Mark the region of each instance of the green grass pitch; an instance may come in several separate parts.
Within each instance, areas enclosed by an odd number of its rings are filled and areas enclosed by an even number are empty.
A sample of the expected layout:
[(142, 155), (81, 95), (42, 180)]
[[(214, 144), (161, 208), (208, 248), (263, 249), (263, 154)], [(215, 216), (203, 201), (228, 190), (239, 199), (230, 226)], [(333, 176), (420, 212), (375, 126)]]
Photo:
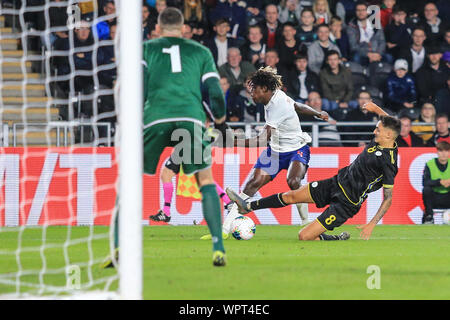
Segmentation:
[[(231, 239), (225, 241), (228, 263), (225, 268), (213, 268), (212, 263), (211, 241), (202, 241), (198, 238), (207, 232), (207, 226), (154, 226), (144, 227), (144, 298), (170, 300), (197, 299), (207, 300), (214, 299), (222, 300), (257, 299), (279, 300), (302, 299), (450, 299), (450, 227), (441, 225), (411, 226), (377, 226), (369, 241), (360, 240), (355, 226), (343, 226), (335, 230), (332, 234), (349, 231), (352, 237), (347, 241), (324, 241), (302, 242), (297, 240), (298, 226), (266, 226), (258, 225), (255, 237), (249, 241), (239, 241)], [(42, 253), (46, 258), (47, 268), (64, 267), (64, 249), (60, 246), (67, 237), (68, 227), (48, 227), (45, 234), (47, 247), (42, 252), (38, 250), (21, 252), (22, 270), (42, 268)], [(104, 257), (108, 252), (108, 239), (93, 240), (91, 248), (84, 243), (74, 244), (66, 248), (71, 264), (86, 262), (90, 252), (95, 258)], [(1, 253), (17, 249), (17, 232), (6, 232), (0, 231), (0, 275), (17, 270), (15, 254), (6, 255)], [(39, 246), (42, 242), (42, 228), (31, 228), (22, 234), (22, 247)], [(91, 266), (81, 266), (81, 274), (84, 282), (90, 277), (95, 279), (114, 274), (114, 270), (103, 270), (96, 264)], [(89, 227), (72, 227), (70, 236), (72, 240), (89, 236)], [(40, 276), (46, 284), (57, 284), (66, 283), (63, 274)], [(373, 279), (376, 275), (370, 265), (379, 268), (379, 288), (368, 289), (368, 282), (374, 284)], [(39, 275), (22, 276), (23, 281), (39, 283)], [(10, 285), (0, 284), (0, 295), (15, 290)], [(95, 227), (96, 232), (106, 234), (108, 229), (104, 227)], [(118, 286), (116, 281), (111, 288)]]

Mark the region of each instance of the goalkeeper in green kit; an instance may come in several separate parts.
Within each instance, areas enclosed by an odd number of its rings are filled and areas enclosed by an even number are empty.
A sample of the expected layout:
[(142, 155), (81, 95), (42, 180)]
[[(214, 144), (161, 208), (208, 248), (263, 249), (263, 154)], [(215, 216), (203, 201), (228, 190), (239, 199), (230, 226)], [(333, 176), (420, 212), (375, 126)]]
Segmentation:
[(144, 173), (149, 174), (155, 174), (161, 153), (167, 147), (174, 147), (172, 160), (183, 166), (183, 171), (187, 174), (195, 174), (202, 196), (202, 202), (203, 214), (212, 235), (213, 247), (213, 266), (222, 266), (226, 265), (222, 236), (221, 207), (211, 169), (211, 142), (207, 135), (205, 126), (206, 116), (202, 103), (201, 84), (207, 88), (211, 111), (215, 119), (215, 127), (224, 133), (226, 128), (225, 119), (226, 112), (224, 97), (220, 87), (219, 78), (212, 55), (206, 47), (194, 41), (182, 38), (183, 15), (177, 8), (168, 7), (159, 14), (157, 28), (161, 38), (154, 39), (144, 43), (143, 62), (145, 67), (144, 78)]

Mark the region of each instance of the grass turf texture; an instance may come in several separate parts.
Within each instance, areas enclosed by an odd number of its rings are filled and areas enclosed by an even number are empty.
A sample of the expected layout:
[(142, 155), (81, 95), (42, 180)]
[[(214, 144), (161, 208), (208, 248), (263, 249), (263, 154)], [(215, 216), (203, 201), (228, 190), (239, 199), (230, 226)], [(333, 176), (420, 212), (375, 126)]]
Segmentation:
[[(298, 226), (257, 226), (256, 236), (250, 241), (225, 240), (228, 262), (226, 268), (213, 268), (212, 263), (211, 241), (202, 241), (198, 238), (207, 232), (206, 226), (160, 226), (144, 227), (144, 299), (220, 299), (272, 299), (276, 300), (299, 299), (450, 299), (450, 272), (448, 266), (450, 259), (450, 227), (433, 225), (419, 226), (377, 226), (369, 241), (360, 240), (358, 230), (353, 226), (344, 226), (335, 230), (332, 234), (349, 231), (353, 237), (347, 241), (324, 241), (302, 242), (297, 240)], [(63, 248), (47, 248), (45, 252), (47, 267), (64, 267)], [(88, 260), (87, 244), (75, 244), (68, 248), (72, 265)], [(23, 252), (21, 257), (24, 268), (40, 269), (42, 264), (39, 252)], [(67, 227), (49, 227), (47, 231), (47, 243), (62, 243), (67, 236)], [(11, 250), (17, 249), (17, 232), (0, 232), (1, 250)], [(41, 244), (42, 229), (34, 228), (23, 233), (23, 246)], [(380, 267), (380, 289), (367, 289), (367, 280), (374, 273), (366, 273), (371, 264)], [(95, 258), (103, 258), (108, 252), (108, 239), (99, 239), (92, 242), (92, 251)], [(0, 274), (16, 270), (15, 255), (0, 255)], [(90, 270), (94, 279), (115, 274), (114, 270), (102, 270), (95, 264)], [(83, 238), (89, 234), (89, 227), (72, 227), (71, 239)], [(47, 275), (44, 280), (49, 283), (66, 283), (63, 275)], [(89, 273), (89, 266), (81, 266), (81, 274), (85, 281)], [(0, 294), (14, 290), (9, 286), (0, 284)], [(107, 228), (95, 227), (96, 232), (107, 233)], [(36, 276), (28, 276), (28, 281), (38, 281)]]

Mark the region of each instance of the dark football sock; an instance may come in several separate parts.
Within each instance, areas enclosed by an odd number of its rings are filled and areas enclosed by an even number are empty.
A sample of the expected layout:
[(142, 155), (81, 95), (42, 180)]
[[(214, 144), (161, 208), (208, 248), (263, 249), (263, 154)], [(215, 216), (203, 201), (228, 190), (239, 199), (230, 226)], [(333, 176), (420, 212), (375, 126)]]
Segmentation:
[(287, 205), (282, 199), (282, 193), (278, 193), (271, 196), (267, 197), (251, 202), (250, 205), (251, 210), (257, 210), (267, 208), (279, 208), (287, 206)]
[(339, 236), (335, 235), (328, 235), (324, 233), (319, 236), (320, 240), (328, 241), (339, 240)]

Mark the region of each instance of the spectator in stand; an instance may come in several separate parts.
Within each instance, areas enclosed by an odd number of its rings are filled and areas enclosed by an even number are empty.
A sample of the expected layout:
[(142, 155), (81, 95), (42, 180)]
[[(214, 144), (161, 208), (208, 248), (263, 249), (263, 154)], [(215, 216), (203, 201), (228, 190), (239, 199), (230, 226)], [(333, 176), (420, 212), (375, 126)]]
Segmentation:
[[(67, 7), (56, 7), (52, 6), (48, 9), (49, 19), (49, 24), (50, 28), (63, 27), (67, 25), (68, 18), (67, 11)], [(54, 32), (48, 33), (48, 39), (45, 33), (41, 35), (41, 42), (47, 49), (51, 49), (51, 48), (57, 39), (66, 38), (68, 37), (68, 33), (65, 31), (58, 31)], [(37, 29), (40, 30), (45, 30), (46, 26), (46, 21), (45, 14), (39, 14), (38, 19), (39, 17)], [(54, 0), (51, 2), (60, 2), (63, 0)]]
[(425, 45), (440, 45), (443, 40), (444, 34), (447, 29), (448, 29), (449, 25), (448, 21), (442, 20), (439, 16), (439, 11), (435, 3), (429, 2), (425, 5), (424, 12), (424, 20), (420, 24), (425, 30), (427, 37)]
[(250, 74), (256, 71), (255, 67), (251, 63), (247, 61), (242, 61), (242, 57), (239, 49), (235, 47), (228, 48), (227, 58), (227, 62), (219, 67), (218, 71), (221, 77), (223, 76), (227, 77), (230, 85), (230, 89), (237, 92), (243, 89), (244, 84), (249, 74)]
[(397, 112), (404, 108), (414, 108), (414, 104), (416, 101), (417, 95), (413, 77), (408, 73), (408, 65), (406, 60), (402, 59), (397, 59), (394, 65), (394, 70), (389, 76), (387, 80), (387, 103), (390, 109)]
[(286, 70), (292, 70), (295, 66), (294, 61), (295, 57), (299, 52), (300, 45), (299, 44), (295, 37), (296, 31), (295, 26), (291, 23), (288, 22), (283, 25), (283, 36), (282, 40), (277, 44), (276, 49), (278, 51), (280, 62), (281, 67)]
[(319, 77), (313, 72), (309, 69), (308, 64), (308, 56), (300, 53), (300, 54), (296, 56), (295, 61), (296, 66), (295, 71), (291, 71), (289, 75), (285, 84), (287, 88), (287, 94), (295, 100), (295, 101), (303, 103), (308, 99), (309, 93), (320, 90), (320, 86)]
[(227, 121), (234, 122), (238, 122), (243, 121), (243, 111), (237, 108), (236, 109), (235, 101), (236, 97), (236, 93), (233, 93), (230, 89), (230, 85), (227, 78), (222, 76), (221, 78), (220, 76), (220, 85), (225, 98), (227, 113)]
[(149, 18), (148, 18), (151, 25), (156, 25), (157, 23), (157, 19), (160, 12), (167, 8), (167, 4), (166, 0), (156, 0), (153, 7), (150, 3), (146, 3), (150, 5), (150, 13)]
[(266, 50), (266, 45), (262, 41), (263, 35), (262, 37), (261, 27), (258, 25), (248, 26), (248, 31), (247, 40), (245, 44), (241, 48), (241, 52), (243, 59), (250, 62), (257, 68), (261, 67), (264, 62), (264, 58)]
[(326, 66), (319, 72), (320, 84), (323, 93), (324, 103), (323, 109), (326, 111), (331, 111), (340, 108), (349, 108), (348, 104), (353, 94), (353, 88), (351, 71), (340, 63), (339, 52), (332, 50), (327, 52), (326, 61)]
[(192, 28), (189, 24), (184, 24), (183, 27), (182, 33), (182, 37), (186, 39), (193, 39), (193, 35)]
[(341, 17), (335, 16), (330, 20), (330, 35), (329, 37), (331, 42), (336, 45), (341, 53), (341, 60), (346, 61), (350, 60), (350, 45), (347, 33), (345, 30), (343, 30)]
[(430, 101), (434, 101), (435, 96), (438, 91), (443, 88), (447, 88), (447, 79), (450, 72), (449, 68), (444, 61), (441, 61), (442, 55), (438, 47), (431, 47), (427, 53), (428, 61), (417, 72), (415, 76), (416, 78), (417, 88), (419, 96), (422, 102)]
[(407, 48), (411, 45), (412, 41), (410, 34), (412, 29), (406, 23), (407, 12), (400, 6), (396, 5), (393, 9), (392, 14), (392, 21), (384, 28), (385, 32), (385, 36), (387, 49), (387, 52), (391, 55), (396, 59), (398, 59), (401, 48)]
[(205, 41), (205, 46), (209, 48), (212, 54), (218, 68), (222, 65), (227, 62), (227, 52), (230, 47), (236, 46), (236, 40), (233, 38), (228, 36), (228, 32), (230, 31), (230, 27), (229, 22), (227, 18), (221, 18), (214, 22), (213, 31), (214, 29), (214, 35), (210, 38)]
[(411, 129), (412, 129), (412, 119), (406, 116), (402, 116), (400, 119), (401, 125), (401, 130), (400, 134), (397, 138), (396, 140), (398, 147), (424, 147), (424, 145), (423, 140), (416, 135)]
[(382, 28), (385, 29), (388, 24), (391, 23), (393, 11), (393, 7), (395, 6), (396, 2), (396, 0), (383, 0), (380, 9), (380, 20)]
[(278, 74), (280, 74), (279, 61), (279, 57), (278, 52), (274, 49), (268, 49), (265, 55), (264, 61), (264, 65), (262, 66), (269, 66), (278, 70)]
[(324, 24), (328, 24), (330, 21), (332, 17), (328, 2), (327, 0), (315, 0), (312, 9), (314, 13), (315, 21), (315, 25), (318, 26)]
[(224, 95), (225, 100), (227, 108), (232, 104), (234, 103), (235, 95), (236, 97), (236, 92), (232, 92), (230, 89), (230, 84), (227, 78), (223, 76), (221, 76), (219, 81), (220, 83), (221, 88)]
[[(377, 122), (377, 116), (362, 108), (367, 103), (372, 101), (370, 93), (366, 91), (361, 91), (358, 95), (357, 104), (358, 102), (358, 108), (354, 109), (345, 109), (341, 108), (330, 113), (337, 121), (350, 122)], [(348, 134), (342, 135), (342, 139), (346, 142), (345, 146), (365, 146), (366, 142), (373, 139), (373, 125), (368, 126), (345, 126), (340, 128), (340, 132), (345, 132)]]
[(432, 137), (435, 130), (435, 119), (436, 111), (434, 106), (430, 103), (423, 103), (419, 116), (413, 123), (428, 123), (429, 125), (412, 125), (412, 131), (419, 135), (422, 140), (424, 144)]
[(261, 28), (263, 35), (263, 40), (266, 45), (268, 49), (275, 48), (277, 42), (282, 41), (282, 36), (283, 30), (281, 22), (279, 20), (279, 16), (278, 7), (272, 4), (268, 4), (265, 9), (265, 20), (263, 20), (261, 24)]
[(107, 20), (99, 22), (93, 29), (97, 34), (98, 39), (101, 40), (108, 39), (110, 36), (110, 25), (115, 24), (116, 16), (116, 8), (114, 0), (104, 1), (103, 9), (105, 16), (109, 16)]
[[(108, 66), (108, 70), (103, 70), (98, 72), (98, 78), (100, 83), (110, 88), (113, 87), (117, 78), (117, 71), (115, 63), (116, 63), (115, 56), (115, 49), (113, 44), (106, 46), (100, 46), (97, 51), (98, 67), (103, 66)], [(113, 40), (115, 39), (117, 27), (115, 23), (110, 26), (110, 35), (109, 40)]]
[(438, 0), (436, 3), (439, 11), (439, 15), (441, 18), (442, 19), (448, 21), (450, 20), (450, 4), (448, 0)]
[[(175, 7), (181, 11), (183, 10), (184, 2), (186, 0), (167, 0), (167, 6), (171, 7)], [(197, 0), (192, 0), (195, 1)]]
[(437, 158), (431, 159), (426, 163), (423, 175), (423, 195), (422, 193), (423, 203), (425, 208), (422, 220), (422, 224), (433, 224), (434, 220), (433, 209), (445, 209), (450, 208), (450, 166), (448, 161), (450, 154), (450, 143), (443, 141), (436, 144), (437, 152)]
[(159, 38), (160, 37), (160, 33), (159, 35), (157, 28), (156, 30), (156, 25), (153, 25), (153, 27), (151, 27), (150, 32), (150, 40), (153, 39)]
[(450, 144), (449, 125), (448, 118), (447, 114), (442, 114), (442, 113), (436, 115), (435, 120), (436, 131), (431, 138), (427, 141), (426, 146), (428, 147), (432, 147), (436, 146), (438, 142), (444, 141)]
[(187, 24), (191, 26), (193, 36), (192, 39), (199, 42), (203, 42), (205, 35), (205, 30), (206, 26), (205, 15), (203, 8), (202, 1), (200, 0), (183, 0), (183, 10), (184, 20), (185, 24)]
[[(443, 88), (437, 91), (435, 100), (436, 102), (436, 112), (439, 113), (446, 113), (450, 118), (450, 72), (447, 78), (447, 88)], [(450, 52), (446, 52), (448, 61), (447, 64), (448, 66), (450, 63)]]
[(427, 54), (427, 50), (423, 45), (426, 38), (425, 30), (421, 27), (418, 27), (413, 30), (411, 38), (412, 38), (412, 44), (407, 47), (400, 47), (399, 54), (399, 58), (404, 59), (408, 62), (409, 69), (407, 70), (411, 73), (414, 74), (423, 66), (426, 61)]
[(419, 23), (420, 15), (422, 15), (424, 8), (426, 4), (430, 0), (413, 0), (415, 1), (407, 0), (397, 0), (397, 3), (404, 7), (405, 9), (408, 13), (408, 15), (411, 20), (415, 25)]
[[(94, 40), (92, 36), (90, 24), (86, 20), (82, 20), (75, 25), (73, 43), (73, 49), (77, 51), (73, 54), (74, 70), (73, 69), (68, 56), (61, 56), (55, 57), (54, 62), (55, 66), (57, 69), (57, 75), (75, 74), (75, 71), (84, 70), (91, 71), (93, 67), (92, 64), (92, 49), (83, 49), (83, 47), (90, 47), (94, 44)], [(92, 89), (93, 84), (93, 80), (92, 76), (76, 76), (74, 80), (75, 90), (78, 91), (88, 91)], [(71, 48), (69, 38), (56, 39), (54, 46), (54, 50), (59, 51), (64, 51), (69, 52)], [(61, 81), (59, 84), (62, 90), (67, 93), (69, 92), (69, 81)]]
[(314, 25), (315, 20), (313, 10), (305, 7), (301, 14), (301, 24), (298, 28), (297, 32), (296, 37), (299, 42), (301, 46), (300, 51), (306, 53), (309, 45), (317, 40), (316, 28)]
[(450, 52), (450, 28), (448, 29), (447, 29), (444, 36), (444, 40), (442, 41), (441, 48), (441, 52)]
[(383, 29), (375, 29), (368, 17), (367, 6), (366, 2), (362, 1), (357, 3), (356, 8), (356, 18), (349, 22), (347, 29), (347, 32), (349, 39), (352, 57), (352, 61), (356, 62), (362, 65), (367, 66), (369, 63), (383, 61), (390, 63), (392, 63), (392, 56), (385, 54), (386, 44)]
[(307, 52), (309, 59), (309, 66), (312, 71), (318, 74), (322, 68), (324, 63), (325, 57), (329, 51), (336, 51), (340, 56), (341, 54), (339, 49), (336, 45), (331, 42), (329, 38), (330, 34), (330, 30), (328, 25), (322, 23), (317, 30), (318, 40), (314, 41), (308, 48)]
[(246, 1), (247, 5), (246, 11), (247, 17), (247, 24), (248, 26), (252, 25), (259, 24), (264, 20), (263, 10), (264, 6), (261, 2), (260, 0), (248, 0)]
[(242, 120), (240, 121), (251, 122), (261, 122), (265, 121), (265, 116), (264, 105), (259, 103), (254, 102), (250, 92), (250, 88), (246, 85), (237, 95), (234, 101), (234, 103), (231, 107), (232, 110), (238, 110)]
[(245, 1), (229, 0), (224, 0), (216, 2), (214, 9), (213, 7), (209, 12), (209, 21), (215, 21), (224, 17), (228, 19), (230, 23), (231, 33), (231, 37), (243, 40), (247, 31), (247, 27), (246, 22), (247, 22), (246, 5)]
[[(301, 15), (303, 8), (300, 3), (296, 0), (285, 0), (287, 1), (283, 1), (280, 3), (279, 18), (280, 22), (284, 24), (284, 23), (289, 22), (293, 24), (297, 27), (300, 23)], [(283, 2), (285, 2), (284, 6), (283, 7)]]
[[(268, 66), (269, 66), (276, 69), (278, 74), (282, 76), (283, 83), (289, 77), (288, 75), (291, 70), (287, 70), (282, 67), (279, 62), (279, 55), (276, 49), (268, 49), (265, 55), (265, 57), (263, 67)], [(284, 86), (283, 90), (287, 90)]]
[(144, 41), (150, 39), (150, 31), (154, 25), (153, 26), (150, 17), (151, 8), (148, 4), (144, 4), (142, 10), (143, 31), (143, 39)]
[(347, 24), (355, 17), (356, 7), (356, 3), (360, 0), (339, 0), (336, 5), (336, 15), (339, 16), (344, 23)]
[[(319, 133), (318, 137), (320, 146), (342, 146), (341, 142), (341, 138), (335, 125), (336, 121), (330, 116), (328, 121), (329, 125), (323, 126), (319, 126)], [(322, 101), (321, 97), (319, 93), (315, 91), (311, 91), (308, 96), (306, 104), (318, 112), (322, 112)], [(316, 118), (317, 117), (303, 115), (299, 115), (300, 121), (303, 122), (312, 122), (323, 123), (323, 121)]]

